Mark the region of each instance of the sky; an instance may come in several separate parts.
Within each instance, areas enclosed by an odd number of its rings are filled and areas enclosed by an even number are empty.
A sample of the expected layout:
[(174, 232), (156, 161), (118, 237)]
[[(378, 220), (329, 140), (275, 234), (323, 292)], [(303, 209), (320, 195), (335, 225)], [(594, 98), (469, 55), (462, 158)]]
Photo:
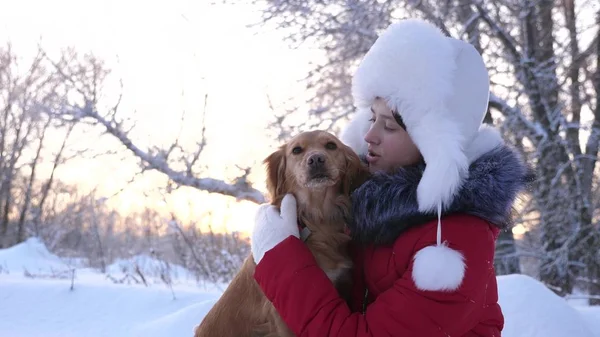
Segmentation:
[[(246, 27), (260, 19), (255, 5), (214, 5), (207, 1), (176, 0), (156, 1), (25, 0), (21, 1), (0, 0), (0, 43), (9, 40), (21, 56), (31, 55), (40, 41), (50, 55), (56, 55), (61, 48), (72, 46), (81, 53), (90, 52), (104, 60), (112, 72), (107, 82), (106, 103), (114, 102), (119, 92), (117, 82), (123, 80), (123, 101), (120, 107), (120, 116), (135, 116), (134, 138), (142, 145), (170, 144), (181, 128), (180, 118), (184, 111), (187, 117), (182, 130), (186, 142), (199, 141), (201, 126), (201, 112), (207, 96), (206, 124), (208, 144), (201, 159), (209, 168), (205, 175), (222, 180), (237, 173), (234, 165), (255, 167), (252, 177), (260, 188), (264, 181), (262, 161), (277, 145), (264, 130), (274, 113), (268, 106), (267, 95), (276, 103), (290, 99), (303, 100), (305, 93), (299, 81), (308, 70), (308, 62), (319, 55), (318, 50), (308, 48), (290, 49), (280, 32), (272, 28), (260, 29)], [(147, 206), (166, 211), (173, 210), (184, 220), (198, 220), (208, 211), (213, 211), (213, 221), (223, 223), (227, 230), (250, 231), (255, 204), (248, 202), (237, 203), (230, 198), (184, 189), (169, 197), (166, 202), (155, 195), (146, 196), (142, 193), (164, 183), (162, 174), (148, 174), (132, 183), (127, 183), (139, 167), (135, 158), (125, 152), (120, 155), (92, 161), (85, 158), (72, 160), (57, 172), (59, 178), (87, 189), (96, 188), (100, 195), (111, 196), (125, 188), (106, 202), (124, 213)], [(97, 138), (95, 133), (82, 129), (75, 133), (74, 143), (84, 146), (91, 143), (98, 151), (118, 148), (119, 144), (107, 136)]]
[[(182, 129), (184, 143), (199, 141), (201, 129), (201, 112), (206, 101), (207, 146), (200, 159), (209, 168), (200, 175), (220, 179), (228, 179), (239, 173), (235, 166), (254, 168), (251, 178), (258, 189), (264, 189), (264, 169), (260, 162), (278, 145), (264, 130), (275, 113), (269, 107), (267, 96), (276, 104), (293, 98), (298, 106), (308, 97), (300, 80), (310, 69), (309, 62), (323, 56), (318, 49), (307, 46), (292, 50), (283, 39), (283, 33), (273, 27), (251, 29), (247, 26), (259, 21), (259, 7), (250, 4), (236, 5), (211, 4), (208, 0), (99, 1), (83, 0), (0, 0), (0, 43), (9, 40), (20, 55), (27, 56), (34, 52), (39, 41), (52, 56), (65, 47), (73, 47), (81, 53), (90, 52), (103, 59), (112, 71), (107, 83), (105, 104), (112, 104), (120, 92), (119, 80), (123, 81), (123, 98), (119, 115), (135, 118), (137, 124), (131, 135), (139, 146), (170, 144), (179, 132), (181, 115), (185, 112), (186, 119)], [(212, 218), (214, 230), (251, 230), (253, 213), (257, 206), (250, 202), (236, 202), (231, 198), (184, 188), (164, 199), (155, 193), (149, 193), (165, 183), (163, 174), (151, 173), (128, 183), (139, 169), (138, 161), (125, 150), (116, 156), (92, 160), (85, 158), (71, 160), (57, 171), (58, 178), (86, 189), (96, 189), (99, 196), (110, 196), (106, 203), (124, 213), (146, 207), (166, 212), (173, 211), (185, 222)], [(109, 136), (98, 137), (98, 130), (77, 129), (72, 143), (82, 147), (92, 145), (97, 152), (123, 148)], [(584, 111), (584, 121), (590, 118), (589, 111)], [(581, 20), (590, 21), (591, 17), (583, 15)], [(213, 211), (212, 217), (204, 217), (208, 211)], [(587, 138), (587, 132), (581, 132), (581, 138)], [(57, 145), (62, 137), (56, 137)]]

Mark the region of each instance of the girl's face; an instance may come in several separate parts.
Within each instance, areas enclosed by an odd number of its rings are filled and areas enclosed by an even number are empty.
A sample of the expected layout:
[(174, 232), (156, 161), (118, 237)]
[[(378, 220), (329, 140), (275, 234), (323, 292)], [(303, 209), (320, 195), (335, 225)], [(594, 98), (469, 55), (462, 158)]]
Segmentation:
[(373, 113), (371, 121), (372, 125), (364, 138), (368, 145), (368, 149), (367, 160), (369, 164), (369, 171), (372, 173), (380, 171), (391, 172), (401, 167), (416, 164), (421, 160), (421, 154), (405, 129), (396, 122), (391, 110), (382, 98), (377, 98), (374, 102), (371, 108)]

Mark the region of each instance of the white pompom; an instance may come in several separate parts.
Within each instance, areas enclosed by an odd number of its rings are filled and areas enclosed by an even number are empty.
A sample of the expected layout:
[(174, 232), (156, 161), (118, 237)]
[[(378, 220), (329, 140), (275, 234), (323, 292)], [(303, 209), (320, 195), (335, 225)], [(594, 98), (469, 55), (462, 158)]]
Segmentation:
[(413, 265), (412, 278), (416, 286), (419, 290), (432, 291), (452, 291), (458, 289), (462, 283), (465, 272), (465, 267), (464, 258), (461, 253), (442, 244), (443, 245), (429, 246), (418, 251), (415, 255)]

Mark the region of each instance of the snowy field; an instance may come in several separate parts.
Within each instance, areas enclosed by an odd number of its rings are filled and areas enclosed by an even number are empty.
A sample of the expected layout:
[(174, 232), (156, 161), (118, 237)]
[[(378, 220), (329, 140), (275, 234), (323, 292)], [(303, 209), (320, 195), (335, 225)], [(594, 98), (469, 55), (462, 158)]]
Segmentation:
[[(127, 261), (119, 261), (108, 267), (106, 273), (78, 267), (77, 261), (62, 260), (50, 253), (41, 242), (35, 239), (31, 239), (23, 244), (0, 251), (0, 337), (90, 337), (105, 336), (116, 337), (135, 336), (154, 337), (192, 336), (194, 328), (218, 298), (224, 286), (197, 285), (189, 274), (181, 267), (172, 267), (170, 272), (173, 283), (172, 289), (162, 281), (156, 271), (165, 268), (161, 263), (148, 257), (140, 256)], [(506, 319), (503, 337), (600, 337), (600, 307), (589, 307), (575, 301), (569, 303), (554, 294), (534, 279), (519, 275), (499, 276), (500, 300)], [(139, 266), (148, 286), (134, 282), (132, 277), (141, 278), (132, 271), (135, 264)]]

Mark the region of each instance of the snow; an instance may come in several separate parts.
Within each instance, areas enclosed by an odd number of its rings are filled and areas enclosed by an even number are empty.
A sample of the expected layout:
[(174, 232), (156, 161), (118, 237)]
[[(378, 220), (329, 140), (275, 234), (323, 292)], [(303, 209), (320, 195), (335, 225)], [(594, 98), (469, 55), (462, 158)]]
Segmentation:
[(218, 297), (219, 293), (177, 289), (175, 301), (167, 288), (116, 285), (105, 282), (76, 284), (74, 292), (69, 290), (69, 283), (59, 280), (46, 280), (24, 279), (20, 277), (3, 277), (0, 282), (0, 300), (2, 307), (0, 314), (0, 336), (49, 336), (155, 336), (192, 335), (194, 325), (198, 323), (198, 319), (204, 315)]
[(36, 238), (31, 238), (21, 244), (0, 251), (0, 270), (7, 269), (11, 271), (22, 271), (27, 270), (30, 272), (50, 272), (56, 269), (64, 269), (68, 267), (67, 263), (56, 256), (50, 253), (42, 242)]
[[(76, 260), (65, 262), (49, 252), (38, 239), (30, 239), (22, 244), (0, 251), (0, 337), (32, 337), (109, 336), (114, 337), (129, 336), (192, 336), (194, 328), (219, 297), (226, 285), (197, 285), (191, 273), (180, 266), (170, 265), (170, 273), (174, 281), (173, 291), (159, 279), (159, 271), (165, 264), (153, 258), (143, 255), (117, 261), (106, 267), (107, 273), (103, 274), (98, 271), (80, 267)], [(148, 280), (148, 287), (131, 279), (122, 283), (112, 282), (107, 275), (119, 280), (132, 271), (136, 264)], [(74, 288), (71, 292), (71, 272), (75, 268)], [(25, 269), (31, 277), (25, 276)]]
[[(134, 282), (115, 283), (98, 271), (84, 268), (73, 259), (67, 263), (49, 252), (38, 239), (31, 239), (19, 245), (0, 251), (0, 336), (5, 337), (69, 337), (73, 336), (148, 337), (192, 336), (194, 328), (217, 300), (225, 286), (197, 285), (188, 272), (180, 266), (172, 265), (170, 271), (174, 281), (172, 290), (158, 279), (158, 274), (151, 273), (164, 267), (164, 263), (148, 256), (139, 256), (116, 262), (107, 267), (107, 271), (115, 280), (123, 277), (123, 270), (130, 271), (132, 265), (138, 265), (149, 280), (148, 286)], [(502, 337), (526, 337), (600, 337), (600, 307), (583, 306), (578, 302), (569, 302), (557, 296), (536, 280), (522, 275), (498, 276), (499, 299), (505, 315), (505, 327)], [(71, 291), (71, 279), (73, 268), (75, 272), (74, 287)]]
[(156, 278), (160, 277), (160, 270), (168, 268), (171, 277), (177, 279), (194, 280), (195, 276), (184, 267), (172, 264), (167, 264), (155, 258), (145, 255), (138, 255), (128, 259), (119, 259), (117, 260), (106, 268), (106, 272), (110, 274), (118, 274), (126, 271), (132, 273), (137, 265), (142, 270), (144, 275), (148, 275)]
[(559, 336), (600, 337), (600, 314), (600, 307), (575, 307), (551, 291), (540, 282), (532, 278), (522, 275), (509, 275), (498, 277), (499, 302), (505, 314), (505, 327), (503, 331), (503, 336), (517, 336), (540, 337)]

